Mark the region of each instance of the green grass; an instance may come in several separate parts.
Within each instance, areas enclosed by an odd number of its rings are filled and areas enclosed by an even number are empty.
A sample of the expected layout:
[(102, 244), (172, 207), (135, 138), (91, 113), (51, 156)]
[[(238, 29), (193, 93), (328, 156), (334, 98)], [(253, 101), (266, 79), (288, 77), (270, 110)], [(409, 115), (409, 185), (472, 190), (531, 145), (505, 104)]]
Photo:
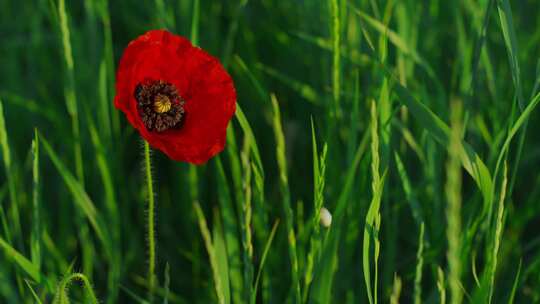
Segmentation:
[[(403, 0), (254, 1), (240, 0), (130, 1), (0, 0), (0, 297), (0, 303), (449, 303), (540, 303), (540, 240), (537, 227), (540, 214), (540, 138), (535, 131), (540, 125), (537, 106), (540, 101), (540, 2), (533, 0), (465, 0), (460, 2)], [(148, 146), (114, 106), (116, 67), (128, 42), (146, 31), (162, 27), (183, 36), (220, 59), (233, 78), (238, 96), (236, 113), (228, 128), (226, 150), (201, 167), (175, 162)], [(329, 228), (319, 223), (323, 206), (333, 215)]]

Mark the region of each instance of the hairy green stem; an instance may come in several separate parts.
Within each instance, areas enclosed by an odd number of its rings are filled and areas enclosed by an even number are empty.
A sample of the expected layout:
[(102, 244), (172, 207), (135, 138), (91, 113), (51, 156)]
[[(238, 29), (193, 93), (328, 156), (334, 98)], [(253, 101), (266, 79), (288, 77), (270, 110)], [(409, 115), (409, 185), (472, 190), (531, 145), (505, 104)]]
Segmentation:
[(85, 291), (85, 295), (87, 296), (90, 303), (93, 304), (98, 304), (99, 302), (93, 290), (90, 282), (84, 274), (80, 273), (73, 273), (62, 280), (59, 285), (57, 292), (53, 300), (53, 304), (66, 304), (70, 303), (68, 295), (68, 291), (70, 284), (74, 281), (81, 281)]
[(147, 234), (148, 248), (148, 273), (149, 295), (149, 301), (152, 302), (156, 282), (155, 277), (155, 264), (156, 266), (155, 257), (155, 226), (154, 228), (155, 220), (155, 203), (153, 185), (151, 167), (150, 148), (148, 142), (145, 141), (144, 144), (145, 171), (147, 184), (148, 198), (147, 223), (148, 235)]

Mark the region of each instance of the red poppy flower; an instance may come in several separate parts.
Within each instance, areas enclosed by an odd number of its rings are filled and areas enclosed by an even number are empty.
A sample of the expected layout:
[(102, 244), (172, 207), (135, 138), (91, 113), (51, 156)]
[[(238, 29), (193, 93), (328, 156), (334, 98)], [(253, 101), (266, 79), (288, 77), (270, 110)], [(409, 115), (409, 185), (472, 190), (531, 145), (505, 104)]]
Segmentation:
[(163, 30), (152, 30), (130, 42), (121, 59), (117, 73), (115, 107), (123, 112), (130, 123), (151, 146), (162, 151), (173, 160), (202, 164), (224, 149), (227, 125), (234, 114), (236, 106), (236, 93), (233, 82), (218, 60), (201, 49), (192, 45), (190, 41), (182, 37)]

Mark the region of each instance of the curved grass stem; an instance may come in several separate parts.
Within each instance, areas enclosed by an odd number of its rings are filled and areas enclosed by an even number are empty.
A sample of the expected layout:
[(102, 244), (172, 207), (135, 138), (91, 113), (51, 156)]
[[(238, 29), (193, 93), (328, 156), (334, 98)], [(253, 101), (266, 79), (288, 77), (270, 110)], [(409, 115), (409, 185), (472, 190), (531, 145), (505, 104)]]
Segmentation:
[(80, 273), (73, 273), (66, 277), (59, 283), (58, 287), (57, 292), (53, 300), (53, 304), (57, 304), (70, 303), (68, 293), (69, 287), (73, 282), (77, 281), (81, 282), (88, 300), (92, 304), (98, 304), (99, 302), (93, 290), (92, 285), (89, 280), (84, 274)]

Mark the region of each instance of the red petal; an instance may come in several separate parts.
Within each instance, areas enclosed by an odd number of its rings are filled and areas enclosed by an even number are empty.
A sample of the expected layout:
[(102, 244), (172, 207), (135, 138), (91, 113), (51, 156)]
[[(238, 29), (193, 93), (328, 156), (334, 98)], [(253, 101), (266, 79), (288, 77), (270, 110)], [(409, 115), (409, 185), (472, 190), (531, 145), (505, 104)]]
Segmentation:
[[(193, 46), (187, 39), (162, 30), (152, 30), (130, 42), (123, 55), (118, 69), (117, 76), (115, 106), (125, 113), (128, 120), (153, 147), (162, 151), (172, 159), (198, 164), (203, 163), (223, 150), (225, 143), (225, 136), (228, 123), (234, 114), (236, 105), (236, 93), (232, 79), (222, 66), (218, 60), (199, 48)], [(149, 79), (154, 80), (163, 80), (176, 86), (180, 95), (185, 101), (185, 117), (182, 127), (176, 131), (171, 129), (160, 133), (148, 131), (141, 121), (133, 93), (137, 84)]]

